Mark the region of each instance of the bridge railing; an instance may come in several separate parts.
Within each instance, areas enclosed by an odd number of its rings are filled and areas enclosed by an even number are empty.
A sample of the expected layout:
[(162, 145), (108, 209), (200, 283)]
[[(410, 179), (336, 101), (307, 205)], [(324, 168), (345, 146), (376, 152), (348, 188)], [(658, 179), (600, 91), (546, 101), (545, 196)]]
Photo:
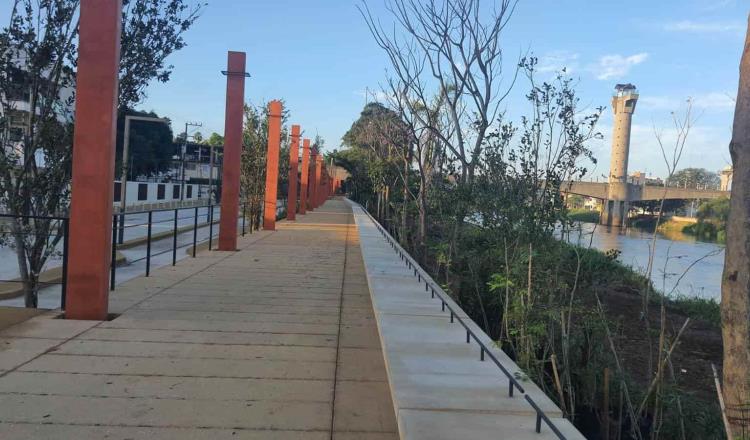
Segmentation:
[(480, 338), (460, 315), (459, 311), (454, 308), (451, 301), (447, 301), (448, 295), (400, 245), (382, 225), (365, 209), (365, 208), (359, 207), (366, 213), (381, 234), (404, 263), (413, 273), (419, 283), (424, 283), (425, 291), (430, 293), (432, 299), (440, 299), (442, 312), (449, 312), (450, 323), (459, 323), (466, 332), (466, 343), (476, 342), (480, 349), (479, 358), (484, 362), (488, 357), (498, 368), (508, 381), (508, 396), (512, 398), (516, 390), (522, 394), (525, 400), (532, 408), (536, 415), (535, 431), (540, 434), (543, 421), (559, 440), (567, 440), (561, 431), (531, 396), (526, 393), (523, 387), (510, 371), (502, 364), (492, 351)]

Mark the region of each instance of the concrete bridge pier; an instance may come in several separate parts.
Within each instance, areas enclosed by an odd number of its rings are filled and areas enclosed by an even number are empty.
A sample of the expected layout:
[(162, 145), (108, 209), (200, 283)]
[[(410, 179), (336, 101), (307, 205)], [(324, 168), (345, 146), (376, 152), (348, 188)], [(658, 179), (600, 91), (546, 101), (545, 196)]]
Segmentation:
[(629, 207), (629, 200), (627, 194), (628, 187), (627, 183), (610, 183), (609, 197), (603, 201), (602, 212), (600, 216), (600, 224), (613, 227), (623, 227), (627, 226)]
[(610, 182), (608, 189), (608, 197), (604, 202), (600, 221), (602, 225), (617, 227), (627, 226), (627, 216), (629, 208), (628, 184), (624, 182)]

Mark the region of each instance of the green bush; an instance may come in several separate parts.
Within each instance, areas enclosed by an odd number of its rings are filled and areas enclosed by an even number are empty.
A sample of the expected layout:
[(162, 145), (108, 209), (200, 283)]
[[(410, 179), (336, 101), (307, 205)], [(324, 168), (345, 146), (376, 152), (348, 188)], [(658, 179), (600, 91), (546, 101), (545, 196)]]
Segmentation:
[(568, 218), (572, 221), (591, 223), (598, 223), (599, 221), (600, 215), (599, 211), (583, 209), (572, 209), (568, 211)]

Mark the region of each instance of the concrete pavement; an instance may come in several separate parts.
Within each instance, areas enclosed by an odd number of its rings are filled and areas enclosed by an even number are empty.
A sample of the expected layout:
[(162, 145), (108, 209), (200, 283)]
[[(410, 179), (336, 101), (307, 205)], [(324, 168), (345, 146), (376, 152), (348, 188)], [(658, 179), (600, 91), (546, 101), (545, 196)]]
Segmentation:
[(240, 252), (202, 252), (197, 259), (185, 259), (173, 267), (160, 268), (149, 278), (138, 278), (122, 284), (110, 297), (111, 311), (121, 315), (108, 322), (59, 320), (47, 313), (0, 331), (0, 439), (94, 439), (340, 439), (388, 440), (398, 438), (395, 416), (359, 246), (350, 208), (341, 201), (331, 201), (294, 223), (280, 222), (276, 232), (260, 232), (239, 240)]

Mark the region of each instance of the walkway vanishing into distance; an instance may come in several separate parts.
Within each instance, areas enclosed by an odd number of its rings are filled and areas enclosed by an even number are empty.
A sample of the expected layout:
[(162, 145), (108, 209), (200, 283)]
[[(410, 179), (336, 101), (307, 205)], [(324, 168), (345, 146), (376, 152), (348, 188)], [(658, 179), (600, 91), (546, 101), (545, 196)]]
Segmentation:
[[(122, 284), (110, 297), (110, 311), (120, 316), (107, 322), (55, 320), (53, 311), (0, 330), (0, 439), (12, 439), (279, 439), (319, 440), (465, 439), (558, 439), (545, 424), (540, 435), (534, 432), (535, 413), (518, 390), (515, 397), (507, 397), (508, 382), (493, 363), (479, 361), (478, 345), (464, 343), (465, 330), (441, 312), (441, 303), (431, 300), (361, 209), (341, 200), (329, 200), (325, 205), (293, 222), (280, 222), (275, 232), (262, 231), (239, 239), (239, 252), (206, 252)], [(533, 384), (524, 382), (523, 387), (569, 439), (583, 439)], [(490, 349), (514, 373), (518, 368), (495, 348)]]
[(280, 224), (278, 232), (261, 232), (240, 240), (240, 253), (208, 252), (155, 272), (153, 277), (136, 279), (120, 286), (111, 296), (112, 310), (122, 315), (110, 322), (80, 322), (35, 318), (3, 332), (8, 350), (0, 353), (0, 369), (7, 370), (0, 379), (0, 439), (56, 438), (65, 439), (135, 438), (246, 439), (329, 439), (333, 430), (337, 439), (395, 439), (397, 430), (356, 234), (349, 208), (342, 202), (331, 203), (294, 224)]

